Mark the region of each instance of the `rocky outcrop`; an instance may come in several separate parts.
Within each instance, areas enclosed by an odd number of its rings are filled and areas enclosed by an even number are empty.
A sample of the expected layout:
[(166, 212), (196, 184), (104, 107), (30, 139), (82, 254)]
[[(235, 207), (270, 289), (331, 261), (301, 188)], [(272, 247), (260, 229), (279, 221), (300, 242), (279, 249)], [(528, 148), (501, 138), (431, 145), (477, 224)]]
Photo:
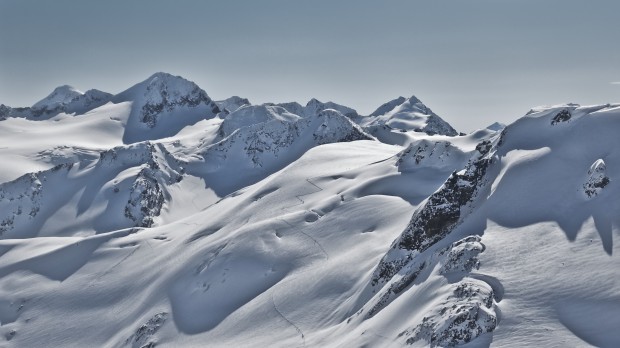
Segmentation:
[(493, 289), (487, 283), (474, 279), (468, 279), (455, 285), (451, 294), (438, 306), (424, 316), (421, 323), (413, 328), (400, 332), (399, 337), (405, 338), (405, 344), (413, 344), (419, 341), (425, 341), (430, 347), (451, 347), (467, 343), (471, 341), (484, 333), (491, 332), (495, 329), (498, 323), (498, 317), (495, 310)]
[(47, 179), (54, 176), (66, 174), (73, 166), (73, 164), (60, 164), (48, 170), (30, 173), (24, 175), (12, 181), (0, 184), (0, 236), (4, 236), (11, 232), (19, 226), (25, 226), (38, 216), (39, 212), (43, 208), (42, 198), (47, 193), (46, 185)]
[(551, 125), (555, 125), (562, 122), (567, 122), (571, 119), (572, 115), (569, 109), (563, 109), (554, 116), (551, 121)]
[(214, 145), (208, 145), (199, 152), (206, 163), (217, 169), (222, 164), (231, 158), (246, 158), (250, 160), (242, 163), (250, 163), (252, 167), (266, 167), (276, 158), (283, 155), (300, 155), (313, 146), (330, 143), (373, 139), (359, 127), (339, 112), (335, 110), (328, 109), (321, 112), (316, 116), (299, 119), (293, 122), (279, 118), (264, 122), (256, 123), (236, 130), (231, 134)]
[(461, 150), (449, 142), (445, 141), (433, 141), (424, 139), (412, 143), (404, 150), (397, 155), (398, 159), (396, 163), (400, 172), (405, 172), (412, 171), (418, 168), (425, 167), (429, 167), (441, 169), (446, 168), (452, 168), (456, 169), (462, 167), (467, 160), (466, 154)]
[(453, 172), (441, 188), (430, 196), (424, 205), (415, 212), (408, 226), (398, 239), (394, 242), (390, 250), (382, 260), (373, 275), (372, 284), (382, 284), (389, 280), (417, 255), (423, 252), (442, 239), (455, 228), (461, 219), (462, 209), (472, 202), (485, 183), (485, 176), (487, 169), (493, 160), (494, 152), (491, 151), (493, 147), (490, 141), (483, 141), (477, 147), (477, 152), (472, 158), (466, 168), (458, 172)]
[(602, 159), (598, 159), (593, 163), (588, 171), (588, 176), (586, 181), (583, 185), (583, 191), (586, 197), (591, 198), (596, 197), (610, 182), (610, 180), (606, 173), (606, 164)]
[(125, 344), (134, 348), (152, 348), (156, 346), (156, 341), (154, 338), (155, 335), (165, 323), (168, 317), (168, 313), (164, 312), (161, 312), (156, 314), (152, 317), (146, 322), (137, 329), (125, 342)]
[(432, 135), (436, 134), (454, 136), (459, 135), (451, 126), (437, 115), (417, 98), (413, 96), (409, 98), (400, 97), (382, 105), (378, 109), (368, 116), (360, 118), (360, 124), (369, 128), (375, 128), (379, 126), (388, 126), (392, 129), (404, 132), (409, 131), (423, 132)]
[(219, 101), (214, 101), (220, 110), (226, 114), (229, 114), (244, 106), (248, 106), (252, 104), (250, 102), (247, 98), (243, 98), (235, 96)]
[(162, 144), (153, 144), (149, 142), (144, 142), (125, 147), (118, 147), (101, 153), (99, 162), (100, 166), (140, 167), (141, 169), (135, 177), (129, 191), (129, 197), (124, 209), (124, 216), (133, 222), (135, 227), (150, 227), (154, 225), (156, 217), (160, 215), (161, 210), (165, 202), (165, 187), (173, 184), (182, 180), (184, 172), (183, 164), (171, 155)]

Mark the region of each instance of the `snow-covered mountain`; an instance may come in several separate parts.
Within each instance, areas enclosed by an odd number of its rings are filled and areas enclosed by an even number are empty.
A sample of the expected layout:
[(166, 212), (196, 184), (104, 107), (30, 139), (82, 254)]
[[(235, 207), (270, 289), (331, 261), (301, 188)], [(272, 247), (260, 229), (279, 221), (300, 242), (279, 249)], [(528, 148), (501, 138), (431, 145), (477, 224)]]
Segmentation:
[(117, 95), (62, 86), (29, 109), (0, 106), (0, 333), (5, 346), (96, 346), (151, 347), (157, 346), (276, 347), (428, 347), (619, 346), (620, 304), (619, 270), (620, 196), (620, 104), (585, 106), (571, 104), (535, 108), (508, 126), (496, 125), (462, 136), (416, 98), (396, 98), (365, 117), (348, 107), (331, 102), (290, 103), (253, 105), (239, 96), (216, 102), (194, 83), (177, 76), (159, 73)]

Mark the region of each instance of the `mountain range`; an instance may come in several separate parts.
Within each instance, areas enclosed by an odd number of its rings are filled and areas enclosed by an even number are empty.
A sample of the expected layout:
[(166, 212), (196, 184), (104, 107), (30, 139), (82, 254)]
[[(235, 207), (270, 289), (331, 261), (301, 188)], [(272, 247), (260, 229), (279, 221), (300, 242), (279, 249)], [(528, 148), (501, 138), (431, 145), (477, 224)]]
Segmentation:
[(254, 104), (238, 95), (217, 102), (192, 81), (165, 73), (158, 73), (116, 95), (92, 89), (85, 92), (63, 85), (31, 107), (0, 106), (0, 333), (3, 346), (140, 347), (173, 346), (270, 347), (427, 347), (620, 346), (620, 265), (618, 240), (620, 224), (620, 104), (582, 106), (574, 103), (536, 107), (509, 125), (497, 124), (467, 134), (459, 133), (415, 96), (394, 98), (367, 115), (331, 101)]

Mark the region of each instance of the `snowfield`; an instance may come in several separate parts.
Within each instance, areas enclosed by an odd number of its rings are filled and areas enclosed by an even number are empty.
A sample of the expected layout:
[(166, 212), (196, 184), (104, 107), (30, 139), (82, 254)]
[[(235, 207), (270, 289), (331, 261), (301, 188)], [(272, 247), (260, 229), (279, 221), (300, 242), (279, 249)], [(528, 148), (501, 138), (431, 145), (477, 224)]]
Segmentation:
[(93, 89), (84, 93), (64, 85), (28, 109), (0, 106), (0, 341), (6, 347), (174, 347), (429, 347), (620, 346), (620, 185), (620, 104), (585, 106), (570, 104), (535, 108), (510, 125), (495, 124), (463, 136), (416, 98), (395, 98), (367, 116), (332, 101), (254, 105), (239, 96), (216, 102), (190, 80), (160, 72), (116, 96)]

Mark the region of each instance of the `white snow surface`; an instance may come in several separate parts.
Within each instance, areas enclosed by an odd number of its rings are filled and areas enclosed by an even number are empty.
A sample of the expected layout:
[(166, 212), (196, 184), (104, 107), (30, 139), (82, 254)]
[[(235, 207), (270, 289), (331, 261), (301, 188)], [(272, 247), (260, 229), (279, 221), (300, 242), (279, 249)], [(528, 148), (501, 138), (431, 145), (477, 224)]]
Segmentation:
[[(198, 86), (182, 78), (160, 73), (81, 114), (63, 111), (48, 118), (33, 119), (14, 114), (0, 121), (0, 342), (7, 347), (55, 346), (78, 347), (209, 346), (222, 347), (417, 347), (462, 345), (466, 347), (585, 346), (620, 347), (620, 248), (618, 240), (620, 233), (620, 104), (585, 106), (570, 104), (536, 108), (512, 124), (459, 136), (414, 132), (434, 114), (416, 99), (400, 98), (385, 104), (370, 116), (361, 116), (333, 103), (243, 105), (236, 109), (211, 100)], [(64, 86), (47, 98), (45, 105), (64, 105), (84, 95)], [(411, 235), (421, 225), (425, 232)]]

